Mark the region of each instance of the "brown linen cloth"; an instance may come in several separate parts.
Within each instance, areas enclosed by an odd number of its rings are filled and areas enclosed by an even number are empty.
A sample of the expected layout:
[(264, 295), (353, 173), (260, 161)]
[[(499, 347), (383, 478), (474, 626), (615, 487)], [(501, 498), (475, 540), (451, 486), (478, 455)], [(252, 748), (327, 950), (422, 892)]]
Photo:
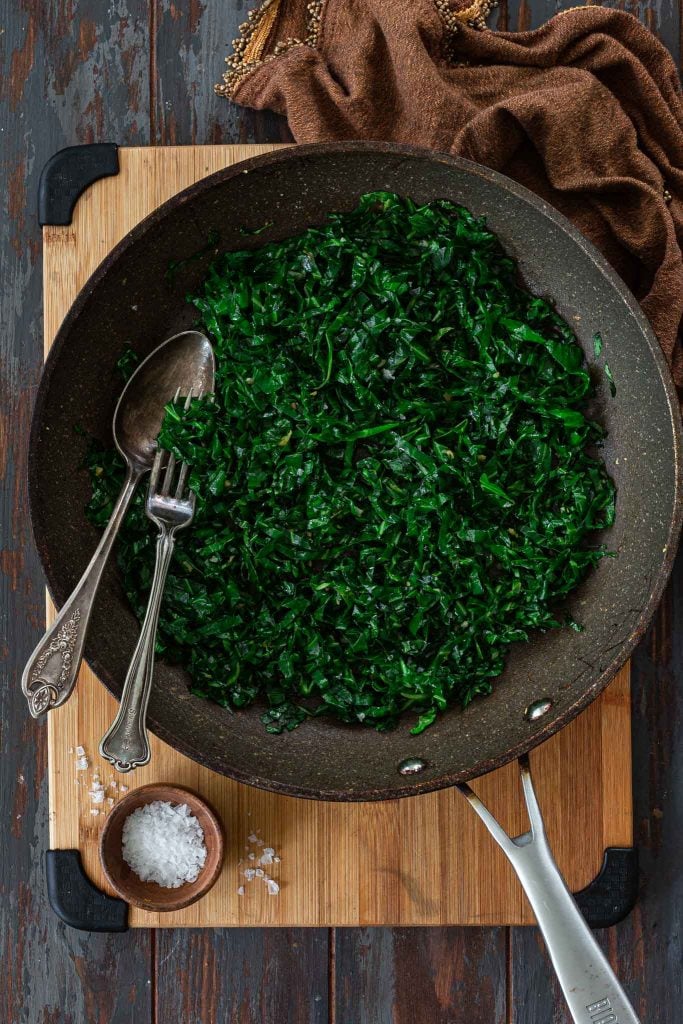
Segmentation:
[(218, 92), (243, 105), (285, 114), (296, 142), (362, 139), (410, 143), (461, 155), (503, 172), (547, 199), (599, 247), (640, 301), (673, 368), (676, 383), (683, 388), (683, 352), (677, 339), (683, 313), (683, 108), (677, 70), (667, 50), (632, 15), (591, 6), (561, 13), (537, 30), (517, 33), (481, 30), (488, 5), (461, 7), (443, 0), (272, 0), (249, 17)]

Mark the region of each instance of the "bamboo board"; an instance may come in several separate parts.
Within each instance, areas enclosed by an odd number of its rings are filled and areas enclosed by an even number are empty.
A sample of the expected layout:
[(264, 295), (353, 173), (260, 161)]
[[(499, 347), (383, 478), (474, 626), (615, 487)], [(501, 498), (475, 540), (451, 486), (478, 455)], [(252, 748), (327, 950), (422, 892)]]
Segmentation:
[[(236, 783), (199, 766), (153, 737), (151, 765), (119, 780), (130, 787), (158, 780), (185, 785), (205, 795), (221, 814), (227, 835), (226, 858), (221, 878), (206, 898), (184, 911), (162, 915), (131, 909), (130, 925), (143, 927), (176, 926), (488, 925), (533, 923), (533, 915), (508, 864), (457, 790), (378, 804), (332, 804), (277, 796)], [(570, 888), (577, 892), (597, 876), (606, 847), (632, 845), (631, 760), (629, 671), (626, 665), (603, 695), (572, 724), (532, 754), (532, 765), (551, 843)], [(179, 190), (222, 167), (275, 147), (243, 145), (232, 146), (120, 149), (120, 174), (93, 184), (79, 200), (71, 226), (44, 228), (44, 321), (46, 353), (76, 293), (107, 253), (138, 221)], [(50, 840), (52, 849), (80, 849), (87, 875), (106, 891), (96, 848), (107, 808), (94, 817), (88, 791), (93, 768), (98, 767), (103, 783), (116, 778), (112, 768), (96, 756), (99, 740), (116, 713), (116, 703), (88, 668), (83, 666), (75, 694), (66, 705), (50, 713), (48, 723)], [(528, 828), (514, 763), (479, 780), (474, 787), (512, 835)], [(249, 834), (257, 833), (282, 859), (268, 870), (281, 886), (278, 896), (269, 896), (261, 883), (244, 881)], [(73, 749), (80, 744), (87, 750), (91, 771), (77, 773)], [(48, 618), (55, 615), (48, 599)]]

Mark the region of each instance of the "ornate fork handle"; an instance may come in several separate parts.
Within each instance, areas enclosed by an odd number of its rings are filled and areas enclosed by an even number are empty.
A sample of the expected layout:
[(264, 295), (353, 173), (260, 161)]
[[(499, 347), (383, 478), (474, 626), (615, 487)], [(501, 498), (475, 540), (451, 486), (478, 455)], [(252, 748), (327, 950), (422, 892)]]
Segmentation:
[(151, 754), (145, 723), (153, 676), (156, 632), (164, 587), (175, 544), (175, 527), (160, 523), (160, 532), (157, 541), (155, 570), (145, 618), (125, 681), (118, 714), (100, 744), (99, 753), (120, 772), (128, 772), (149, 762)]
[(90, 561), (79, 582), (52, 625), (34, 650), (23, 672), (21, 684), (32, 716), (36, 719), (45, 712), (66, 702), (75, 686), (94, 601), (104, 568), (111, 552), (119, 529), (139, 481), (146, 470), (129, 466), (124, 483), (110, 520)]

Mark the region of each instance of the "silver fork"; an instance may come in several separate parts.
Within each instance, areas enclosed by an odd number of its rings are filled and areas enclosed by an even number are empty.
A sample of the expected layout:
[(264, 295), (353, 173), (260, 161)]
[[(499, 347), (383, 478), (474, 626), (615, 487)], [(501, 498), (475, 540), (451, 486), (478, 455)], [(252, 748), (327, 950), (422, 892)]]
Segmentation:
[[(176, 458), (169, 452), (162, 483), (160, 482), (166, 452), (158, 448), (151, 472), (145, 509), (147, 515), (159, 528), (156, 550), (156, 563), (149, 600), (139, 639), (125, 680), (118, 715), (100, 743), (99, 753), (120, 772), (128, 772), (149, 762), (151, 754), (146, 727), (146, 716), (152, 683), (157, 627), (163, 591), (175, 544), (175, 533), (189, 525), (194, 516), (195, 496), (185, 488), (190, 465), (181, 463), (174, 494), (170, 494), (176, 466)], [(191, 391), (184, 406), (187, 411), (193, 396)]]

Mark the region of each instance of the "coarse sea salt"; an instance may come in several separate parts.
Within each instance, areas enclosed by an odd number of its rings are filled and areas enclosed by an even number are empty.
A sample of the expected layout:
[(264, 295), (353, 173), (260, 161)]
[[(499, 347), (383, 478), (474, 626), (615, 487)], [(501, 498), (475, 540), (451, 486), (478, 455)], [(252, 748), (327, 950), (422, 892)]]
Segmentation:
[[(264, 840), (259, 837), (257, 832), (251, 832), (247, 837), (248, 845), (244, 846), (247, 853), (247, 862), (256, 863), (257, 867), (246, 867), (241, 873), (246, 881), (251, 884), (256, 878), (264, 883), (269, 895), (277, 895), (280, 890), (280, 885), (264, 871), (263, 867), (281, 863), (281, 858), (277, 854), (274, 847), (265, 845)], [(258, 853), (254, 853), (250, 848), (250, 845), (258, 847)], [(240, 860), (240, 865), (244, 862)]]
[(136, 874), (144, 881), (153, 881), (166, 888), (177, 888), (187, 882), (193, 882), (198, 876), (206, 860), (206, 851), (203, 832), (199, 823), (186, 804), (174, 805), (166, 801), (156, 801), (133, 810), (124, 823), (122, 834), (122, 850), (124, 859)]

